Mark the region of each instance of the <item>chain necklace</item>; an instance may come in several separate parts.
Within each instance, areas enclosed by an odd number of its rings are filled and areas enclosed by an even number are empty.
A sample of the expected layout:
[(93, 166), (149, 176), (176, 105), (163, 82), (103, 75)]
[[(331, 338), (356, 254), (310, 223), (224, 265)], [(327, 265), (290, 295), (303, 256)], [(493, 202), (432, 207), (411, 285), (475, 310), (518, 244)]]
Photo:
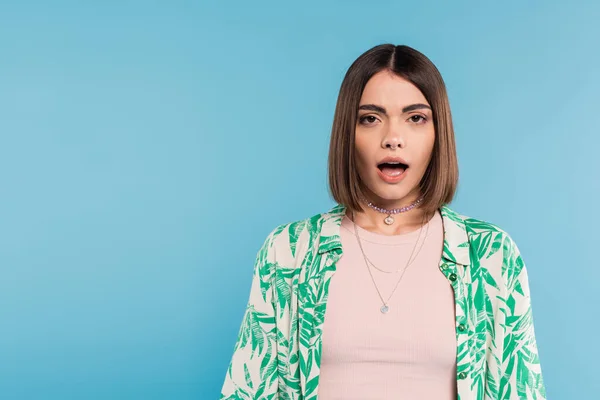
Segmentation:
[[(356, 222), (354, 225), (355, 234), (362, 254), (365, 260), (365, 263), (367, 267), (372, 280), (378, 294), (383, 304), (380, 310), (383, 314), (389, 313), (389, 301), (395, 292), (407, 269), (411, 262), (412, 257), (422, 231), (424, 218), (423, 218), (419, 232), (419, 235), (416, 241), (406, 266), (404, 268), (392, 292), (387, 300), (384, 299), (376, 283), (374, 278), (361, 242), (359, 237)], [(354, 221), (354, 212), (352, 212), (352, 219), (354, 223)]]
[(387, 216), (384, 220), (384, 224), (391, 225), (396, 221), (392, 216), (392, 214), (404, 213), (411, 210), (417, 206), (425, 199), (421, 197), (411, 204), (407, 206), (399, 208), (389, 210), (379, 207), (375, 205), (371, 202), (363, 198), (363, 201), (365, 201), (369, 207), (381, 213), (387, 214)]
[[(418, 251), (416, 253), (413, 259), (409, 261), (408, 265), (404, 268), (407, 268), (415, 261), (421, 250), (424, 245), (426, 239), (428, 234), (429, 228), (429, 224), (426, 224), (426, 228), (423, 241), (422, 241)], [(364, 254), (363, 254), (365, 258), (372, 267), (383, 273), (389, 274), (394, 273), (396, 273), (402, 270), (402, 268), (400, 268), (394, 271), (387, 271), (382, 269), (378, 267)], [(420, 237), (420, 233), (419, 231), (419, 235), (416, 240), (419, 241)]]

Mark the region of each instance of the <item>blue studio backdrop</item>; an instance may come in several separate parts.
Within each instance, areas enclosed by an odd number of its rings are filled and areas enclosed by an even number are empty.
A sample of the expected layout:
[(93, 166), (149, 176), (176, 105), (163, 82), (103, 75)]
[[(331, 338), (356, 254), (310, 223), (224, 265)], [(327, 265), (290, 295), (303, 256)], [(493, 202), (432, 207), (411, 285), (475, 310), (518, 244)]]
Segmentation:
[(498, 224), (516, 240), (528, 267), (539, 350), (549, 399), (595, 398), (600, 394), (597, 291), (600, 274), (596, 256), (599, 219), (596, 202), (600, 193), (600, 122), (597, 109), (600, 90), (600, 3), (591, 1), (471, 2), (345, 1), (259, 2), (27, 1), (0, 3), (0, 400), (128, 399), (218, 399), (249, 293), (254, 257), (268, 232), (276, 226), (326, 211), (333, 205), (326, 187), (327, 148), (337, 94), (345, 71), (362, 52), (379, 43), (407, 44), (425, 53), (439, 68), (447, 84), (456, 129), (461, 183), (452, 207), (458, 212)]

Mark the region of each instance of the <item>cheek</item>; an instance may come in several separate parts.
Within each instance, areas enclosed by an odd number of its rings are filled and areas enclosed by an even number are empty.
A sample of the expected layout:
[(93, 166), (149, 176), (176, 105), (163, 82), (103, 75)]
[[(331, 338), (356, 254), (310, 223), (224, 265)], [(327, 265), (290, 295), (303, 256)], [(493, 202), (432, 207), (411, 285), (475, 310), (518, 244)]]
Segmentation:
[(420, 170), (421, 169), (425, 169), (428, 165), (432, 155), (435, 139), (434, 133), (432, 134), (420, 143), (418, 153), (417, 151), (418, 156), (417, 157)]
[(371, 145), (365, 138), (358, 134), (355, 139), (355, 151), (357, 167), (359, 175), (364, 179), (366, 178), (366, 174), (368, 174), (368, 166), (372, 163), (374, 159), (373, 150), (370, 145)]
[(420, 148), (413, 153), (413, 157), (414, 162), (413, 167), (420, 172), (424, 172), (429, 164), (431, 160), (431, 156), (433, 152), (433, 142), (424, 142), (418, 147)]
[(360, 175), (363, 175), (363, 172), (366, 168), (368, 157), (366, 153), (365, 154), (364, 149), (359, 149), (357, 146), (356, 151), (356, 159), (357, 167), (359, 171)]

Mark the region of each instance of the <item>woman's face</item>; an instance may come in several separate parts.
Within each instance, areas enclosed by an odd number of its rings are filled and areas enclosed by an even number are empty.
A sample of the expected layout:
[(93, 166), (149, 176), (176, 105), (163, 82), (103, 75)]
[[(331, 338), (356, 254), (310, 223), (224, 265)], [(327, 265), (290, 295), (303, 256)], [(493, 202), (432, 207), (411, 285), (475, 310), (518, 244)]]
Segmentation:
[[(387, 208), (402, 206), (417, 199), (420, 194), (419, 184), (429, 164), (435, 139), (435, 132), (430, 105), (418, 88), (406, 80), (388, 71), (384, 70), (374, 75), (367, 83), (360, 99), (355, 136), (358, 172), (369, 200)], [(384, 164), (386, 157), (394, 157)]]

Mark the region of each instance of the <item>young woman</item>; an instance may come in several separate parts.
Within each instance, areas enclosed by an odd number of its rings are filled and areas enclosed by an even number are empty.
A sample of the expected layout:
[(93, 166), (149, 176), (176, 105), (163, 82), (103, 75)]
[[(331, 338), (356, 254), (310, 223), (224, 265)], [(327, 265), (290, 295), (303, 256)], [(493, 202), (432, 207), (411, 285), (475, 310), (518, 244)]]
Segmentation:
[(410, 47), (387, 44), (369, 49), (350, 66), (341, 86), (333, 123), (329, 157), (329, 185), (336, 207), (310, 218), (278, 226), (268, 236), (256, 258), (250, 298), (221, 393), (221, 399), (411, 399), (461, 399), (545, 399), (545, 392), (534, 333), (527, 273), (518, 249), (511, 237), (496, 225), (459, 214), (448, 207), (457, 188), (458, 170), (453, 127), (445, 85), (439, 71), (427, 57)]

